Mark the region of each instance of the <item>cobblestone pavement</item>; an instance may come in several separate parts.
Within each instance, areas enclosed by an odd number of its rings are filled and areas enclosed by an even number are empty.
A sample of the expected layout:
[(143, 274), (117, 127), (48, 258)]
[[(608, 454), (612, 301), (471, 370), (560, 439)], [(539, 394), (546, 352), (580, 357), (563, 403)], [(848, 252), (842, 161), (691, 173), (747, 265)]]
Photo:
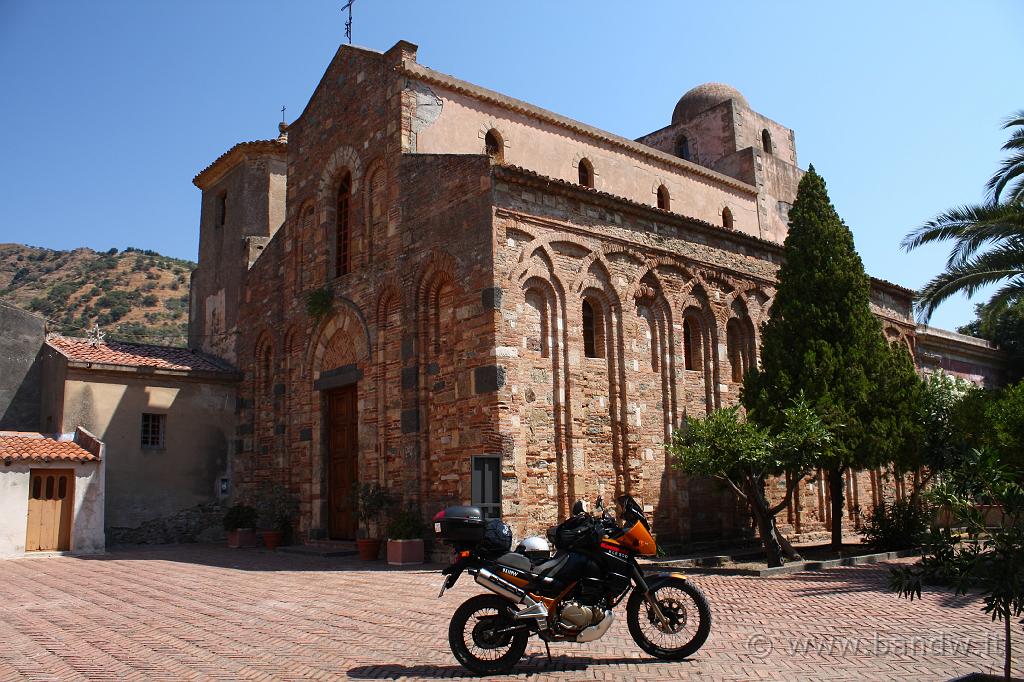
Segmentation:
[[(480, 589), (468, 579), (438, 601), (439, 575), (436, 570), (391, 570), (354, 561), (190, 545), (116, 551), (99, 558), (33, 558), (2, 561), (3, 598), (0, 602), (0, 679), (452, 679), (464, 674), (449, 651), (446, 639), (448, 619), (459, 603)], [(923, 679), (946, 680), (972, 672), (1001, 671), (1001, 628), (980, 611), (977, 599), (957, 598), (935, 591), (912, 603), (898, 599), (885, 588), (886, 567), (868, 566), (774, 578), (695, 576), (712, 604), (715, 619), (711, 639), (691, 660), (674, 663), (654, 662), (631, 642), (622, 612), (607, 636), (591, 645), (552, 644), (552, 664), (534, 639), (514, 678), (641, 680), (700, 678), (707, 680), (762, 679)], [(1020, 674), (1023, 663), (1018, 655), (1014, 669)]]

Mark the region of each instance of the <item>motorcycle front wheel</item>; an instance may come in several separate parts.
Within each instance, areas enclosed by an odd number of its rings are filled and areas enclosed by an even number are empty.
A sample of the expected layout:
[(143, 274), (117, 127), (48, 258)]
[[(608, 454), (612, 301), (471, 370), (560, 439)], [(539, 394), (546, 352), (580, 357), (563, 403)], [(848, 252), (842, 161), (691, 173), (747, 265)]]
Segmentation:
[(501, 632), (518, 624), (513, 620), (514, 608), (510, 602), (496, 595), (483, 594), (470, 598), (457, 609), (451, 620), (449, 630), (449, 644), (454, 655), (463, 666), (479, 675), (493, 675), (509, 671), (524, 655), (529, 637), (529, 631)]
[(642, 593), (634, 590), (627, 603), (627, 621), (629, 632), (638, 646), (651, 655), (664, 660), (681, 660), (693, 654), (705, 643), (711, 628), (711, 613), (709, 604), (702, 591), (683, 578), (672, 578), (659, 585), (652, 593), (665, 618), (665, 623), (659, 619)]

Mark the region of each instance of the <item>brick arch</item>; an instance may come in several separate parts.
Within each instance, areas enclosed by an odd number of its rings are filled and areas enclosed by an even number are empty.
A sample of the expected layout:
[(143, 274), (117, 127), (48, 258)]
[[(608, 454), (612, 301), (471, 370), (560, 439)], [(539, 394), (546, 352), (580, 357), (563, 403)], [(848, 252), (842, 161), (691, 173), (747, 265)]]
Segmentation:
[(695, 319), (699, 326), (701, 350), (699, 371), (703, 372), (705, 383), (705, 406), (708, 411), (720, 407), (721, 398), (718, 387), (719, 383), (720, 365), (718, 355), (719, 333), (719, 321), (715, 314), (708, 291), (707, 283), (699, 275), (689, 282), (681, 303), (680, 321), (684, 323), (688, 319)]
[(651, 369), (660, 376), (664, 433), (666, 440), (670, 437), (671, 431), (676, 422), (677, 405), (676, 366), (677, 344), (673, 308), (666, 295), (664, 284), (655, 269), (649, 269), (631, 289), (626, 301), (633, 300), (637, 307), (637, 317), (640, 318), (638, 307), (645, 306), (651, 311), (651, 320), (645, 320), (651, 327)]
[[(388, 191), (387, 169), (383, 157), (377, 157), (368, 164), (366, 174), (367, 181), (364, 191), (360, 193), (363, 205), (366, 252), (365, 258), (366, 262), (372, 262), (379, 257), (375, 250), (382, 244), (382, 236), (376, 233), (382, 226), (386, 234), (388, 219)], [(382, 196), (377, 197), (381, 202), (382, 217), (376, 225), (373, 214), (375, 189), (379, 182), (383, 182)]]
[[(547, 253), (550, 248), (551, 244), (558, 242), (567, 242), (591, 253), (594, 251), (593, 247), (576, 235), (564, 232), (555, 232), (534, 238), (527, 244), (525, 244), (520, 257), (520, 262), (530, 259), (537, 248), (543, 247)], [(516, 230), (524, 234), (531, 234), (522, 228), (521, 224), (517, 224)]]
[(568, 364), (568, 339), (569, 331), (566, 324), (565, 293), (560, 281), (541, 267), (534, 266), (521, 273), (517, 281), (521, 288), (524, 302), (528, 300), (530, 293), (536, 293), (544, 301), (545, 307), (541, 333), (547, 335), (547, 360), (551, 369), (549, 374), (552, 399), (552, 447), (554, 456), (556, 516), (559, 521), (566, 519), (576, 496), (576, 471), (573, 455), (573, 431), (572, 410), (566, 371)]
[(733, 381), (742, 381), (742, 375), (757, 364), (757, 350), (759, 346), (759, 340), (746, 303), (742, 297), (734, 297), (728, 307), (729, 315), (725, 323), (727, 354)]
[(331, 205), (334, 200), (333, 194), (340, 177), (341, 171), (346, 170), (351, 173), (351, 190), (354, 194), (359, 188), (364, 169), (359, 155), (353, 147), (343, 146), (335, 150), (328, 159), (321, 173), (317, 190), (317, 201), (322, 209)]
[(335, 311), (320, 323), (313, 336), (315, 342), (311, 344), (305, 365), (312, 374), (353, 363), (363, 362), (368, 358), (370, 345), (369, 332), (364, 316), (356, 304), (345, 298), (335, 298)]

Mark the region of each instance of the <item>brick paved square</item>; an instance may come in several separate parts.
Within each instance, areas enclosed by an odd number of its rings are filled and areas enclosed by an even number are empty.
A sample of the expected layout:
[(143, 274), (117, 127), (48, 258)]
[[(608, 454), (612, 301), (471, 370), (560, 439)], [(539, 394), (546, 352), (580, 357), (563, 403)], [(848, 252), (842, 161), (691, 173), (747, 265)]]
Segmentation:
[[(435, 598), (441, 579), (436, 569), (386, 569), (383, 564), (191, 545), (117, 551), (100, 558), (29, 558), (0, 562), (5, 578), (0, 614), (4, 645), (0, 650), (1, 680), (148, 680), (449, 679), (464, 675), (446, 645), (448, 619), (459, 603), (480, 589), (466, 578), (441, 600)], [(980, 611), (977, 600), (933, 592), (911, 604), (897, 599), (885, 586), (885, 565), (838, 569), (771, 579), (717, 576), (695, 576), (711, 601), (715, 620), (710, 642), (688, 662), (667, 663), (650, 660), (629, 638), (622, 612), (606, 638), (589, 645), (552, 644), (553, 663), (548, 663), (539, 642), (532, 641), (527, 656), (510, 678), (574, 680), (747, 679), (813, 680), (948, 680), (973, 671), (1001, 671), (1001, 628)], [(1024, 672), (1020, 656), (1016, 656), (1015, 673)]]

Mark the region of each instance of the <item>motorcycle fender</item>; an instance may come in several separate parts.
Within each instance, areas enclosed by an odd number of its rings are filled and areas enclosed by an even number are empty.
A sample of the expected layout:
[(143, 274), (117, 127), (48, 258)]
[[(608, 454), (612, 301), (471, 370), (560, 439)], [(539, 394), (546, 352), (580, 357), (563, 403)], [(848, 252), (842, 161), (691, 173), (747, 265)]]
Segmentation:
[(675, 579), (687, 580), (687, 575), (677, 572), (671, 573), (663, 573), (645, 574), (644, 577), (650, 590), (654, 590), (670, 580)]

